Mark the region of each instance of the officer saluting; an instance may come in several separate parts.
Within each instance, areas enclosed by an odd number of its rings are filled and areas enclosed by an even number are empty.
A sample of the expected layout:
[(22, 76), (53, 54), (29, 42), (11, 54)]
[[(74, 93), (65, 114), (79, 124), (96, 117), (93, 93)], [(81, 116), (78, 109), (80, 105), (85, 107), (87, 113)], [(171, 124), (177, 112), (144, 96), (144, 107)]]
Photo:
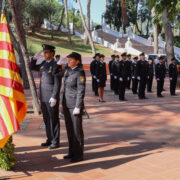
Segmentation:
[(59, 97), (60, 93), (61, 81), (63, 74), (62, 70), (60, 74), (59, 69), (59, 67), (54, 60), (55, 48), (56, 47), (44, 44), (43, 46), (44, 56), (45, 60), (39, 65), (36, 64), (37, 60), (37, 59), (32, 58), (30, 66), (31, 69), (36, 71), (40, 71), (40, 80), (39, 95), (43, 117), (44, 123), (45, 123), (47, 139), (46, 142), (41, 144), (41, 146), (49, 146), (48, 149), (53, 149), (59, 147), (59, 130), (60, 126), (59, 119)]
[(66, 126), (69, 145), (69, 152), (67, 156), (64, 156), (64, 159), (71, 159), (71, 162), (77, 162), (83, 160), (84, 138), (83, 130), (82, 125), (82, 118), (84, 106), (85, 86), (86, 82), (85, 73), (83, 69), (82, 68), (81, 59), (81, 55), (75, 52), (74, 52), (67, 56), (68, 60), (68, 67), (65, 72), (64, 77), (64, 79), (62, 91), (62, 99), (61, 97)]
[(137, 64), (137, 78), (139, 81), (139, 89), (138, 93), (139, 99), (149, 99), (145, 96), (146, 82), (147, 84), (148, 68), (148, 63), (145, 59), (145, 55), (146, 54), (142, 53), (138, 56), (140, 56), (140, 59)]
[(176, 58), (172, 58), (171, 60), (172, 62), (169, 66), (169, 72), (170, 86), (170, 92), (171, 96), (176, 96), (175, 92), (176, 88), (178, 73), (177, 66), (177, 62)]

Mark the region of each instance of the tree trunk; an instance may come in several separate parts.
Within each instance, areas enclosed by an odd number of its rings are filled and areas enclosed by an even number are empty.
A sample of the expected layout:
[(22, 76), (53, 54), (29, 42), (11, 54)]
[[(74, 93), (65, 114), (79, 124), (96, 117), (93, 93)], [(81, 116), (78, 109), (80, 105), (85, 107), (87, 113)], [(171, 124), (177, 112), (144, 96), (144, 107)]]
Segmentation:
[(64, 6), (61, 14), (60, 23), (58, 27), (58, 31), (61, 31), (61, 28), (63, 21), (64, 14), (65, 10), (65, 9)]
[(123, 27), (124, 31), (125, 31), (127, 24), (127, 13), (125, 0), (121, 0), (120, 3), (121, 1), (121, 6), (123, 21)]
[[(23, 88), (25, 89), (29, 89), (30, 87), (29, 88), (29, 83), (26, 71), (24, 59), (22, 53), (20, 46), (11, 30), (11, 28), (9, 27), (12, 40), (14, 46), (18, 54), (20, 63), (21, 63), (21, 68), (23, 84)], [(22, 0), (14, 0), (16, 15), (17, 13), (17, 18), (19, 23), (19, 27), (23, 41), (23, 43), (26, 49), (27, 49), (27, 45), (26, 40), (25, 31), (23, 27), (21, 12), (22, 8)], [(9, 23), (8, 24), (9, 26)]]
[(40, 107), (38, 101), (36, 89), (35, 83), (33, 79), (32, 73), (29, 67), (29, 57), (26, 47), (24, 45), (22, 36), (18, 23), (19, 23), (16, 13), (15, 9), (15, 5), (14, 0), (8, 0), (8, 1), (10, 5), (12, 16), (14, 23), (17, 34), (17, 35), (22, 52), (25, 62), (26, 71), (28, 76), (30, 87), (32, 95), (32, 102), (33, 104), (34, 112), (39, 114), (41, 110), (40, 111)]
[[(153, 21), (153, 28), (154, 42), (154, 54), (158, 54), (158, 32), (157, 23), (156, 25)], [(152, 15), (152, 17), (153, 19), (156, 15), (154, 6), (151, 11)]]
[(107, 0), (105, 0), (105, 5), (107, 11)]
[(69, 17), (67, 4), (67, 0), (64, 0), (64, 5), (66, 17), (66, 25), (68, 32), (68, 41), (71, 42), (71, 37), (69, 25)]
[(81, 5), (80, 0), (77, 0), (78, 5), (79, 7), (81, 19), (86, 33), (87, 34), (91, 45), (92, 51), (92, 52), (95, 56), (96, 52), (93, 40), (92, 41), (92, 37), (90, 33), (91, 32), (89, 32), (84, 19)]
[[(90, 31), (90, 12), (91, 0), (88, 0), (87, 7), (87, 26), (89, 33)], [(87, 44), (89, 43), (88, 35), (86, 34), (85, 36), (84, 43)]]
[(168, 15), (167, 10), (166, 8), (163, 12), (162, 18), (163, 24), (165, 35), (166, 44), (165, 49), (166, 50), (168, 65), (171, 61), (171, 60), (174, 56), (174, 41), (172, 29), (170, 21), (168, 18)]

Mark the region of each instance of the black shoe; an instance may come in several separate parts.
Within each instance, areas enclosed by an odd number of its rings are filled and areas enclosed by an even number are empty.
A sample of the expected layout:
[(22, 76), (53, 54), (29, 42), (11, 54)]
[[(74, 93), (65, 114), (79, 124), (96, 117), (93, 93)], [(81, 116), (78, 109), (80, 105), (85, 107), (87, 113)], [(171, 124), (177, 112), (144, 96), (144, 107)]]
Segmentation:
[(98, 96), (98, 94), (95, 94), (95, 96)]
[(74, 163), (78, 162), (83, 161), (83, 156), (82, 156), (78, 158), (75, 157), (71, 159), (71, 162)]
[(145, 99), (143, 97), (139, 97), (140, 101), (141, 100)]
[(52, 145), (48, 146), (48, 149), (55, 149), (60, 147), (60, 145), (58, 144), (50, 144)]
[(165, 96), (162, 95), (157, 95), (157, 97), (161, 98)]
[(179, 96), (176, 94), (171, 94), (171, 96)]
[(44, 142), (46, 143), (42, 143), (41, 146), (43, 147), (51, 145), (51, 143), (49, 142)]
[(66, 159), (70, 159), (73, 158), (73, 155), (67, 154), (69, 155), (67, 155), (62, 158)]
[(145, 99), (149, 99), (146, 97), (142, 98)]
[(119, 98), (120, 101), (129, 101), (127, 99), (123, 98)]
[(133, 94), (137, 94), (137, 92), (133, 92)]
[(146, 92), (151, 93), (154, 91), (150, 90)]
[(166, 91), (164, 88), (162, 91)]

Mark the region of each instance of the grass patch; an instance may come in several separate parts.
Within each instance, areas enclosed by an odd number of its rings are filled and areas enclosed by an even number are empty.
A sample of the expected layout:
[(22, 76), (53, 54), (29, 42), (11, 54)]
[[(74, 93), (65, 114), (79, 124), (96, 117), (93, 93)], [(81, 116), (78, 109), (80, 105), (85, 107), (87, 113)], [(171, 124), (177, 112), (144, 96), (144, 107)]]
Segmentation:
[[(86, 45), (84, 44), (82, 39), (72, 36), (72, 41), (70, 44), (67, 40), (67, 35), (66, 33), (54, 32), (54, 39), (52, 40), (51, 38), (50, 31), (46, 30), (39, 30), (41, 31), (34, 33), (36, 34), (28, 33), (27, 34), (27, 39), (28, 51), (30, 55), (34, 55), (34, 54), (42, 49), (42, 44), (45, 43), (50, 44), (56, 47), (56, 54), (60, 54), (60, 55), (64, 56), (72, 52), (73, 51), (75, 51), (79, 53), (84, 56), (88, 56), (86, 57), (92, 56), (91, 46), (90, 45)], [(106, 56), (110, 56), (113, 52), (113, 50), (106, 48), (98, 44), (95, 44), (96, 51), (105, 55)]]

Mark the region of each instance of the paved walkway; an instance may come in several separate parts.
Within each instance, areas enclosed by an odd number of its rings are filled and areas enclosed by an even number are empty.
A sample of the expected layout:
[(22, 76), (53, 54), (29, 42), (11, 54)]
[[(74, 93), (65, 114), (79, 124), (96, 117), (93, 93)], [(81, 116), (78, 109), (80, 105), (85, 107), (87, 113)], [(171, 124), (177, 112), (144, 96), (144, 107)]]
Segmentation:
[(180, 113), (179, 109), (180, 93), (178, 89), (178, 97), (170, 97), (168, 89), (168, 78), (165, 87), (167, 91), (164, 92), (165, 98), (160, 99), (156, 98), (156, 93), (148, 94), (149, 100), (138, 100), (137, 96), (133, 95), (130, 91), (127, 91), (127, 102), (119, 102), (117, 96), (110, 92), (108, 83), (105, 92), (107, 103), (99, 103), (96, 97), (94, 97), (91, 91), (91, 86), (90, 77), (88, 77), (86, 99), (86, 107), (91, 119), (84, 118), (85, 145), (85, 161), (73, 164), (62, 158), (67, 152), (67, 138), (63, 119), (61, 119), (61, 148), (51, 151), (46, 148), (40, 147), (41, 142), (45, 141), (45, 134), (44, 125), (41, 116), (32, 116), (31, 111), (32, 104), (29, 92), (26, 91), (29, 108), (29, 112), (21, 127), (21, 131), (13, 135), (14, 139), (17, 162), (16, 166), (13, 171), (7, 172), (0, 171), (0, 179), (4, 179), (8, 178), (18, 180), (93, 180), (91, 179), (103, 180), (180, 180)]

